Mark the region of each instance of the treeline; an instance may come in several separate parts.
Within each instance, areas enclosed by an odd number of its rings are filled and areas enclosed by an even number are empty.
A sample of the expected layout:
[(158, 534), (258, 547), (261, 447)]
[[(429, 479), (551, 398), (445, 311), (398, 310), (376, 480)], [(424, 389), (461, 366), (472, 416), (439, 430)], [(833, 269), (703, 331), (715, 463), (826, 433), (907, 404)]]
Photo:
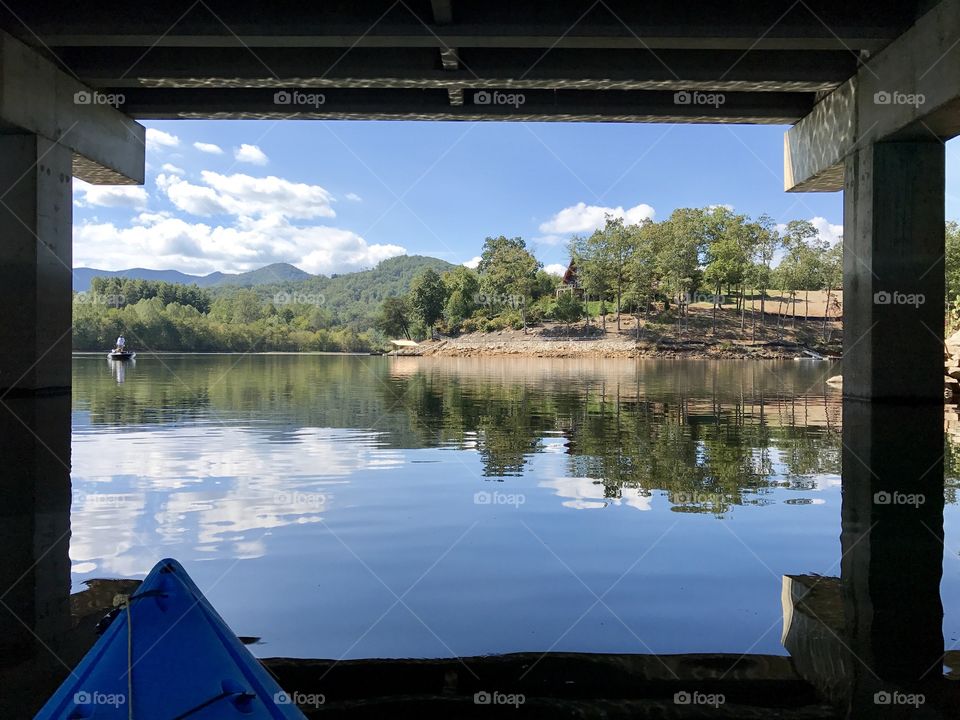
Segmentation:
[[(583, 293), (614, 304), (618, 325), (622, 310), (647, 314), (660, 302), (666, 310), (672, 302), (677, 308), (677, 322), (682, 322), (692, 301), (707, 301), (712, 305), (715, 330), (718, 308), (731, 303), (740, 314), (742, 331), (746, 316), (746, 300), (755, 294), (759, 299), (759, 312), (751, 312), (753, 323), (767, 324), (766, 302), (772, 289), (789, 302), (777, 305), (778, 323), (783, 324), (786, 306), (794, 309), (798, 293), (814, 290), (827, 291), (827, 308), (842, 283), (842, 242), (830, 245), (809, 221), (791, 220), (782, 230), (766, 214), (754, 219), (721, 206), (702, 208), (680, 208), (662, 222), (645, 221), (629, 226), (619, 219), (608, 218), (604, 228), (571, 243), (571, 253)], [(797, 313), (790, 312), (795, 324)]]
[(296, 293), (277, 294), (272, 298), (265, 298), (253, 288), (235, 288), (213, 296), (208, 290), (191, 285), (119, 278), (93, 278), (90, 292), (74, 294), (73, 320), (73, 345), (75, 350), (90, 351), (112, 347), (117, 335), (126, 334), (129, 348), (142, 351), (306, 351), (367, 352), (383, 343), (373, 330), (361, 332), (350, 326), (337, 326), (321, 295)]
[(422, 338), (437, 328), (447, 332), (491, 331), (507, 327), (526, 328), (529, 323), (540, 322), (544, 316), (544, 301), (552, 300), (558, 278), (544, 271), (541, 264), (527, 248), (524, 239), (500, 237), (485, 239), (479, 264), (476, 271), (461, 265), (441, 274), (431, 268), (424, 269), (415, 277), (407, 294), (388, 298), (382, 302), (375, 327), (389, 337)]
[(753, 332), (773, 314), (766, 302), (776, 290), (776, 314), (781, 327), (789, 314), (795, 327), (797, 294), (814, 290), (827, 291), (827, 307), (840, 314), (834, 293), (842, 283), (842, 243), (828, 244), (809, 221), (792, 221), (780, 230), (767, 215), (754, 219), (722, 207), (677, 209), (666, 221), (625, 224), (622, 219), (608, 217), (604, 227), (585, 237), (575, 237), (570, 244), (571, 275), (558, 293), (559, 279), (544, 272), (521, 238), (487, 238), (476, 271), (461, 266), (441, 274), (429, 269), (416, 276), (408, 295), (384, 299), (376, 326), (390, 337), (423, 337), (438, 328), (441, 332), (486, 331), (511, 327), (519, 329), (546, 319), (569, 324), (596, 313), (603, 325), (608, 312), (615, 312), (619, 331), (621, 313), (636, 314), (638, 334), (642, 322), (661, 321), (671, 312), (682, 326), (690, 303), (708, 301), (713, 305), (714, 331), (719, 308), (732, 304), (744, 330), (748, 300), (758, 299), (759, 309), (751, 305)]
[(91, 279), (90, 290), (76, 294), (75, 301), (79, 303), (96, 304), (117, 308), (135, 304), (141, 300), (158, 298), (163, 305), (174, 303), (185, 306), (190, 306), (202, 313), (209, 312), (211, 305), (210, 293), (194, 284), (184, 284), (111, 276), (109, 277), (95, 277)]
[[(603, 228), (570, 242), (572, 279), (566, 284), (544, 270), (522, 238), (487, 238), (476, 270), (418, 256), (392, 258), (369, 271), (247, 288), (231, 286), (206, 289), (193, 285), (112, 277), (93, 278), (90, 291), (74, 295), (74, 347), (78, 350), (104, 350), (123, 332), (134, 349), (176, 351), (329, 351), (366, 352), (385, 348), (388, 338), (422, 338), (436, 330), (447, 333), (520, 329), (548, 320), (568, 324), (598, 315), (602, 326), (610, 313), (634, 315), (638, 334), (647, 323), (676, 322), (682, 331), (692, 302), (712, 302), (715, 330), (719, 309), (738, 311), (740, 330), (745, 332), (748, 316), (753, 334), (759, 325), (797, 323), (796, 300), (801, 292), (826, 291), (829, 315), (840, 315), (834, 294), (842, 282), (842, 244), (828, 245), (809, 221), (795, 221), (778, 228), (767, 215), (754, 219), (722, 207), (676, 210), (666, 221), (631, 224), (609, 217)], [(960, 326), (960, 226), (951, 221), (946, 227), (946, 266), (949, 327)]]

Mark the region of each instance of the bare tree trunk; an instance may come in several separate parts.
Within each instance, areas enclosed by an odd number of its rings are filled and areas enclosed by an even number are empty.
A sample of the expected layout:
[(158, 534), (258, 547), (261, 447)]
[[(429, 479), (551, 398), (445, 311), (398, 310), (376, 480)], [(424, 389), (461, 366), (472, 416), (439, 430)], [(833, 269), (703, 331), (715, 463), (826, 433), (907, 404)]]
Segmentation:
[(746, 287), (742, 283), (740, 291), (740, 311), (741, 315), (740, 330), (742, 336), (744, 331), (745, 325), (745, 299)]
[(826, 342), (826, 334), (827, 326), (830, 310), (830, 305), (832, 290), (832, 284), (828, 284), (828, 288), (827, 292), (823, 323), (822, 332), (823, 341)]
[(721, 287), (718, 282), (713, 300), (712, 317), (712, 331), (715, 336), (717, 329), (717, 319), (718, 303), (720, 296), (721, 291)]
[(806, 324), (809, 320), (809, 289), (805, 289), (805, 314), (804, 323)]
[(616, 301), (617, 305), (617, 328), (618, 334), (621, 330), (621, 291), (618, 286), (617, 293), (617, 297)]

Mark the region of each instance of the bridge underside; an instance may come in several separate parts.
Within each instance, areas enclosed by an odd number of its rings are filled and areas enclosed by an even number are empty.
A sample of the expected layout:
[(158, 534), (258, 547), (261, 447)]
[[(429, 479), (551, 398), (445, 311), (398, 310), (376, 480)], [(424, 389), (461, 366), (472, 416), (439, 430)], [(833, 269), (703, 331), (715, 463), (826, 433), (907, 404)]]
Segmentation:
[[(785, 190), (844, 192), (844, 435), (841, 575), (845, 605), (843, 693), (851, 717), (884, 717), (872, 694), (889, 687), (926, 693), (931, 710), (942, 696), (943, 437), (944, 141), (960, 133), (960, 0), (781, 0), (732, 3), (610, 0), (519, 3), (508, 0), (261, 1), (129, 2), (8, 1), (0, 4), (0, 303), (7, 311), (0, 332), (0, 463), (8, 472), (0, 491), (0, 539), (8, 557), (0, 566), (0, 655), (29, 666), (28, 676), (63, 674), (55, 659), (69, 625), (70, 383), (72, 176), (97, 184), (144, 183), (144, 131), (137, 119), (250, 118), (766, 123), (793, 125), (785, 135)], [(921, 511), (873, 502), (896, 493), (920, 493), (928, 499)], [(920, 306), (878, 302), (897, 294), (925, 297)]]
[[(745, 2), (733, 4), (562, 0), (519, 4), (509, 1), (413, 0), (406, 2), (203, 2), (186, 9), (175, 3), (151, 3), (147, 13), (141, 4), (99, 2), (76, 14), (73, 4), (56, 0), (42, 3), (15, 2), (0, 12), (0, 26), (92, 88), (125, 94), (124, 112), (136, 118), (246, 118), (303, 117), (397, 119), (486, 119), (647, 122), (706, 122), (793, 123), (810, 112), (819, 96), (831, 92), (856, 73), (860, 62), (880, 51), (913, 24), (930, 3), (874, 2)], [(274, 104), (274, 89), (322, 89), (326, 101), (320, 110)], [(483, 102), (482, 89), (523, 92), (526, 102), (519, 108)], [(678, 104), (673, 93), (696, 90), (726, 95), (721, 105)]]

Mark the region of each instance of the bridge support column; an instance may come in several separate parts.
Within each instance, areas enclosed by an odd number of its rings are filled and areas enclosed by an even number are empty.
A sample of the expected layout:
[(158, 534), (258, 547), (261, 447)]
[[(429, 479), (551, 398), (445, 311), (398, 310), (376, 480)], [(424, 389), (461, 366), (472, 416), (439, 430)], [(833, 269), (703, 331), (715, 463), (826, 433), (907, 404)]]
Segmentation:
[(885, 705), (883, 693), (922, 696), (928, 712), (942, 701), (943, 613), (940, 592), (943, 557), (943, 464), (944, 200), (944, 145), (932, 138), (930, 142), (871, 142), (845, 159), (844, 234), (843, 481), (841, 561), (848, 649), (851, 656), (850, 717), (900, 717), (905, 707), (895, 698)]
[(33, 134), (0, 135), (0, 260), (0, 305), (4, 319), (0, 326), (0, 394), (48, 393), (67, 390), (70, 385), (72, 266), (72, 157), (69, 149)]
[(853, 153), (846, 159), (844, 198), (844, 260), (843, 277), (844, 299), (844, 397), (872, 400), (895, 400), (943, 405), (944, 256), (944, 144), (932, 138), (930, 142), (875, 142)]
[(63, 646), (72, 625), (69, 596), (70, 429), (72, 249), (71, 150), (33, 134), (0, 134), (0, 402), (0, 548), (0, 654), (4, 659), (0, 682), (8, 691), (0, 701), (0, 717), (31, 715), (67, 670)]

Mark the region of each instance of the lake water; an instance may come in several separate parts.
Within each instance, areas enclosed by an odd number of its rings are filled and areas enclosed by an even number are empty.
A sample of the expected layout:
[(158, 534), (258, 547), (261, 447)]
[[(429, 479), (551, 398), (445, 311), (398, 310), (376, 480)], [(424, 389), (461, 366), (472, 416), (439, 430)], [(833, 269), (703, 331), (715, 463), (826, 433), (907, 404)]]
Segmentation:
[[(782, 574), (840, 575), (840, 393), (824, 383), (838, 368), (815, 362), (450, 359), (279, 355), (142, 355), (126, 366), (111, 365), (100, 355), (74, 358), (72, 472), (74, 493), (71, 550), (74, 588), (93, 577), (141, 577), (163, 556), (180, 560), (237, 634), (262, 637), (252, 648), (257, 655), (337, 658), (471, 655), (519, 651), (786, 653), (780, 643)], [(950, 648), (960, 636), (960, 559), (950, 551), (944, 561), (945, 641)], [(945, 513), (946, 547), (960, 546), (958, 508), (950, 495)]]

